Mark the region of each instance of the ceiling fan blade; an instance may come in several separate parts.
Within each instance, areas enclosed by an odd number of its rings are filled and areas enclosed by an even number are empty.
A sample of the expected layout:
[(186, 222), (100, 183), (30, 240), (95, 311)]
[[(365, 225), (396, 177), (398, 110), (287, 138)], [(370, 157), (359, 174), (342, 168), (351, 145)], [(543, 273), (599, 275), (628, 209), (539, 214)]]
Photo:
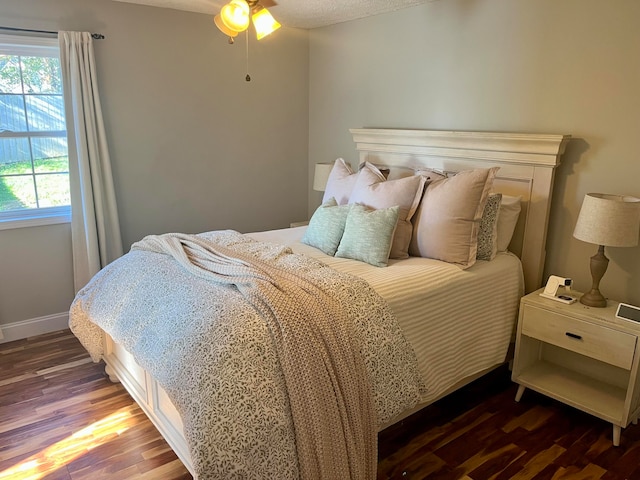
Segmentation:
[(277, 2), (274, 0), (260, 0), (259, 3), (261, 5), (266, 8), (268, 8), (273, 7), (277, 5)]

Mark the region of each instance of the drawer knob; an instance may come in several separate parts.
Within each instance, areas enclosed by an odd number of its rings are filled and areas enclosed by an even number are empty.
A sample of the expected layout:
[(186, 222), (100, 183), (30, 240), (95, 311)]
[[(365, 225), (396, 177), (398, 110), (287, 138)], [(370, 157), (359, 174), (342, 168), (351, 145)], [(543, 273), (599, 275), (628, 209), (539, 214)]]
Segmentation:
[(581, 336), (570, 332), (566, 332), (565, 335), (571, 338), (578, 339), (576, 340), (581, 340), (582, 338)]

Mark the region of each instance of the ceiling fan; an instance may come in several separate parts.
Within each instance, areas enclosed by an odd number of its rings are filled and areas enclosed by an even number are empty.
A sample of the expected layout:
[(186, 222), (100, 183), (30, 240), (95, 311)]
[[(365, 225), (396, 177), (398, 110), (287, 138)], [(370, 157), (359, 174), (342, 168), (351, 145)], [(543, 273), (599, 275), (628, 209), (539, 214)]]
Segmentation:
[(219, 14), (215, 15), (214, 21), (219, 30), (229, 37), (229, 43), (233, 43), (234, 39), (239, 33), (248, 29), (250, 21), (252, 19), (258, 40), (272, 33), (282, 26), (273, 18), (267, 8), (278, 4), (273, 0), (231, 0), (229, 3), (223, 6)]

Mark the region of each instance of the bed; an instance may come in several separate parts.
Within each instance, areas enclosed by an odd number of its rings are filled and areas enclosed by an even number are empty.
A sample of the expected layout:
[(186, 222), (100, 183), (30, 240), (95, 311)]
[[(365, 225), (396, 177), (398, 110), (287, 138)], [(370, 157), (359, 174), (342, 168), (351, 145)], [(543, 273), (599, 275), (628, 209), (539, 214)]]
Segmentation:
[[(376, 165), (389, 169), (388, 181), (403, 179), (419, 170), (453, 176), (458, 172), (499, 167), (492, 181), (491, 192), (519, 199), (520, 210), (507, 250), (495, 253), (490, 261), (480, 260), (467, 268), (433, 258), (413, 257), (392, 260), (383, 268), (350, 258), (328, 255), (304, 242), (307, 227), (251, 233), (238, 240), (234, 232), (213, 232), (202, 236), (235, 248), (253, 249), (255, 245), (272, 245), (266, 255), (279, 257), (282, 248), (331, 271), (337, 278), (324, 283), (340, 283), (343, 278), (355, 277), (360, 283), (352, 290), (371, 291), (384, 301), (384, 306), (375, 305), (374, 294), (353, 293), (358, 308), (388, 309), (394, 318), (393, 326), (361, 318), (355, 322), (357, 332), (375, 327), (378, 344), (361, 347), (364, 361), (374, 392), (375, 430), (382, 430), (504, 363), (513, 333), (520, 297), (542, 285), (546, 237), (555, 169), (571, 136), (557, 135), (382, 129), (351, 129), (362, 165)], [(106, 362), (106, 371), (112, 381), (120, 381), (146, 413), (195, 478), (215, 478), (238, 459), (225, 459), (227, 467), (215, 464), (226, 452), (218, 449), (211, 459), (196, 451), (198, 462), (194, 465), (194, 437), (232, 437), (263, 428), (271, 432), (265, 439), (246, 439), (245, 444), (262, 445), (263, 451), (244, 452), (244, 457), (271, 456), (290, 414), (273, 413), (284, 425), (250, 426), (236, 432), (228, 425), (215, 433), (194, 432), (194, 419), (190, 417), (185, 430), (185, 402), (197, 409), (198, 401), (184, 397), (197, 396), (197, 391), (177, 394), (173, 383), (171, 396), (164, 387), (167, 367), (159, 357), (156, 362), (141, 362), (128, 350), (128, 337), (148, 338), (157, 327), (145, 321), (153, 315), (170, 317), (172, 310), (159, 304), (164, 301), (172, 305), (193, 293), (191, 289), (170, 293), (170, 283), (177, 274), (169, 262), (148, 278), (139, 279), (143, 289), (160, 291), (145, 311), (144, 327), (130, 323), (129, 330), (106, 333), (107, 328), (94, 328), (92, 316), (80, 311), (82, 302), (73, 302), (71, 321), (74, 332), (74, 317), (91, 320), (91, 331), (80, 340), (98, 346), (91, 357)], [(315, 477), (298, 470), (295, 450), (275, 455), (277, 477)], [(270, 400), (260, 415), (293, 403), (273, 385), (264, 388)], [(131, 287), (124, 287), (103, 302), (108, 304), (102, 311), (126, 312), (125, 300)], [(128, 269), (145, 270), (149, 261), (137, 250), (130, 255), (139, 262)], [(235, 396), (248, 396), (251, 409), (257, 402), (254, 393), (234, 390), (238, 385), (226, 385)], [(117, 289), (118, 270), (101, 275), (112, 278), (109, 290)], [(371, 479), (372, 465), (350, 477)], [(254, 368), (263, 355), (240, 366), (241, 371)], [(91, 289), (82, 295), (98, 302), (103, 300)], [(210, 415), (218, 425), (222, 414), (213, 408)], [(174, 325), (172, 337), (182, 339), (179, 325)], [(389, 340), (393, 329), (400, 329), (399, 340)], [(307, 265), (291, 267), (307, 271)], [(254, 469), (250, 461), (246, 471)], [(343, 286), (335, 295), (350, 287)], [(240, 373), (237, 384), (244, 382)]]

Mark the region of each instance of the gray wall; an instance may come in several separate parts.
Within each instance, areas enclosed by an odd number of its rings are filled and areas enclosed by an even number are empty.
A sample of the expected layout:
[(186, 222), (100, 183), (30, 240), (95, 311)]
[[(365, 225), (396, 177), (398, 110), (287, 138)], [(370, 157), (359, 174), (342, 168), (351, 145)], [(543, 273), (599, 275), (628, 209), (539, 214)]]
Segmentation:
[[(171, 231), (196, 232), (227, 228), (248, 231), (286, 227), (291, 222), (307, 218), (308, 92), (308, 32), (284, 28), (259, 43), (253, 39), (250, 43), (250, 71), (254, 81), (245, 83), (245, 48), (244, 37), (231, 47), (207, 15), (100, 0), (1, 0), (0, 5), (0, 25), (51, 30), (77, 30), (103, 33), (107, 39), (94, 42), (104, 117), (108, 136), (125, 250), (144, 235)], [(70, 236), (68, 224), (0, 231), (0, 325), (66, 311), (73, 298)]]
[[(340, 156), (357, 165), (357, 156), (348, 129), (352, 127), (380, 127), (502, 131), (568, 134), (574, 136), (556, 176), (547, 249), (546, 273), (573, 277), (576, 289), (590, 289), (589, 258), (598, 248), (574, 239), (571, 234), (586, 192), (622, 193), (640, 196), (640, 149), (638, 144), (640, 121), (640, 1), (561, 0), (442, 0), (388, 14), (310, 31), (310, 111), (309, 164), (328, 162)], [(610, 265), (600, 287), (605, 296), (640, 305), (640, 248), (607, 248)], [(319, 193), (309, 192), (309, 213), (319, 204)]]
[[(593, 191), (639, 195), (638, 126), (640, 122), (640, 28), (640, 3), (636, 0), (441, 0), (401, 11), (306, 32), (285, 28), (263, 43), (251, 42), (251, 83), (244, 82), (244, 43), (229, 46), (204, 15), (98, 0), (3, 0), (0, 4), (1, 24), (31, 28), (83, 30), (103, 32), (108, 38), (96, 43), (100, 88), (113, 163), (125, 248), (146, 234), (173, 231), (196, 232), (224, 227), (247, 231), (288, 226), (288, 222), (307, 218), (319, 201), (319, 193), (307, 190), (314, 162), (330, 162), (339, 155), (356, 164), (357, 156), (348, 130), (351, 126), (516, 131), (571, 134), (574, 138), (557, 173), (549, 236), (546, 274), (572, 276), (578, 289), (589, 287), (588, 259), (596, 248), (571, 237), (584, 194)], [(69, 229), (66, 225), (0, 231), (0, 325), (65, 311), (73, 297)], [(611, 263), (602, 284), (603, 294), (640, 305), (640, 248), (610, 248)]]

